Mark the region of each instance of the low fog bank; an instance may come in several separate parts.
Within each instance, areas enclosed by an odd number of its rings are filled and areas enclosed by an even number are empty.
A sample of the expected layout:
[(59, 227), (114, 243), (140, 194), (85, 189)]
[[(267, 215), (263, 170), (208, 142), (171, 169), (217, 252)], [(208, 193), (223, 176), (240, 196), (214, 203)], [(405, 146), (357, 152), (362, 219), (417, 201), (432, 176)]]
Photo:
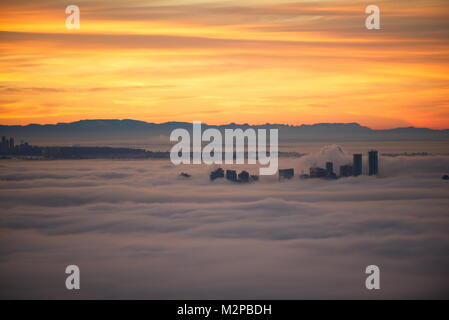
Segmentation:
[[(141, 298), (145, 299), (258, 298), (449, 298), (449, 181), (442, 180), (441, 175), (449, 173), (449, 156), (427, 157), (380, 157), (380, 177), (359, 176), (329, 181), (316, 179), (278, 182), (275, 176), (261, 178), (259, 182), (248, 184), (234, 184), (225, 180), (209, 181), (207, 166), (174, 166), (169, 161), (151, 160), (0, 161), (0, 202), (2, 208), (0, 218), (0, 298)], [(343, 164), (352, 159), (352, 155), (331, 147), (298, 159), (281, 159), (281, 168), (294, 167), (296, 175), (311, 165), (321, 165), (330, 160)], [(74, 292), (65, 289), (65, 266), (75, 264), (81, 268), (81, 290)], [(381, 270), (381, 290), (373, 292), (365, 289), (365, 266), (377, 264)], [(254, 166), (223, 166), (247, 170), (257, 175), (258, 170)], [(179, 178), (179, 172), (188, 172), (192, 178)]]

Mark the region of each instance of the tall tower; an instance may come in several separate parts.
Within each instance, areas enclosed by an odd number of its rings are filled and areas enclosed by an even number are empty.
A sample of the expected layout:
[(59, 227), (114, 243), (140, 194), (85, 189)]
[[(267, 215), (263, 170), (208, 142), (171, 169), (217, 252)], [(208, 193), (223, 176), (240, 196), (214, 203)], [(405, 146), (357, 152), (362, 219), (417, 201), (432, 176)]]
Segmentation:
[(377, 175), (378, 173), (378, 151), (372, 150), (368, 152), (369, 160), (369, 175)]
[(327, 173), (329, 176), (333, 174), (333, 163), (331, 162), (326, 162), (326, 167)]
[(362, 173), (362, 154), (353, 154), (353, 175), (356, 176), (361, 175)]
[(12, 136), (9, 140), (9, 152), (12, 153), (14, 152), (14, 146), (15, 148), (14, 139)]
[(8, 143), (5, 136), (2, 136), (2, 138), (0, 148), (0, 152), (2, 153), (6, 153), (8, 148), (6, 147), (8, 147)]

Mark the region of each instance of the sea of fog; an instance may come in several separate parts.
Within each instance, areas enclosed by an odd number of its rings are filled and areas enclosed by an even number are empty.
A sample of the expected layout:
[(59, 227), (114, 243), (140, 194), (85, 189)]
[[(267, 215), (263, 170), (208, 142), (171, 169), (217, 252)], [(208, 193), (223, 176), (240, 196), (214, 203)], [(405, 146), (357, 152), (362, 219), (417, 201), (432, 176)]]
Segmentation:
[[(0, 160), (0, 298), (75, 298), (208, 299), (249, 298), (253, 299), (354, 298), (449, 298), (449, 181), (441, 179), (442, 174), (449, 174), (449, 156), (424, 156), (420, 157), (380, 157), (380, 177), (359, 176), (335, 180), (297, 179), (279, 182), (275, 176), (263, 176), (259, 182), (248, 184), (235, 184), (224, 180), (210, 181), (208, 175), (211, 168), (203, 165), (191, 166), (174, 166), (167, 160), (56, 160), (52, 161)], [(304, 157), (281, 159), (281, 168), (295, 168), (296, 172), (307, 171), (310, 165), (323, 165), (324, 161), (332, 160), (337, 164), (350, 161), (352, 150), (344, 153), (334, 146), (318, 150)], [(81, 290), (69, 291), (65, 288), (65, 267), (72, 264), (79, 265), (81, 272)], [(380, 267), (380, 290), (366, 290), (365, 285), (365, 267), (372, 264)], [(257, 167), (227, 165), (233, 168), (245, 168), (257, 175)], [(186, 179), (178, 176), (180, 172), (187, 172), (193, 176)]]

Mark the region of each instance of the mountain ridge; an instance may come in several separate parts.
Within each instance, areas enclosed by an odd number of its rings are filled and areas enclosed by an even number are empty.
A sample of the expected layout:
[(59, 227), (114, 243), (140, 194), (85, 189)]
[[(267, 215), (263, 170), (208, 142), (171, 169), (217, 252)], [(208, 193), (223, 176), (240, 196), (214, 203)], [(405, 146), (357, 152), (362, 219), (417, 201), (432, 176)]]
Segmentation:
[[(72, 122), (61, 122), (53, 124), (4, 125), (0, 125), (0, 136), (9, 136), (28, 141), (76, 141), (101, 140), (125, 140), (130, 141), (134, 139), (140, 140), (145, 138), (166, 136), (167, 140), (172, 130), (180, 127), (191, 131), (192, 123), (175, 121), (156, 123), (130, 119), (85, 119)], [(355, 122), (345, 123), (321, 123), (296, 125), (269, 123), (254, 125), (246, 123), (240, 124), (232, 123), (220, 125), (210, 125), (203, 122), (202, 129), (215, 128), (221, 131), (227, 128), (279, 129), (279, 141), (375, 141), (440, 140), (449, 140), (449, 129), (437, 129), (410, 127), (402, 127), (387, 129), (372, 129)]]
[[(300, 127), (325, 127), (334, 126), (339, 127), (343, 126), (348, 127), (353, 127), (366, 128), (377, 131), (383, 131), (403, 129), (423, 129), (433, 131), (448, 131), (449, 129), (434, 129), (430, 128), (409, 126), (405, 127), (397, 127), (386, 129), (373, 129), (367, 126), (362, 125), (356, 122), (321, 122), (310, 124), (300, 124), (296, 125), (277, 123), (254, 124), (242, 123), (240, 124), (232, 122), (231, 123), (218, 125), (210, 125), (204, 122), (203, 125), (211, 127), (243, 126), (259, 127), (264, 126)], [(41, 127), (62, 126), (82, 124), (93, 124), (108, 123), (112, 124), (123, 123), (135, 124), (152, 125), (182, 124), (191, 125), (191, 122), (179, 121), (172, 121), (157, 123), (131, 119), (82, 119), (77, 121), (67, 122), (59, 122), (55, 124), (42, 124), (32, 123), (25, 125), (4, 125), (0, 124), (0, 128), (3, 127)]]

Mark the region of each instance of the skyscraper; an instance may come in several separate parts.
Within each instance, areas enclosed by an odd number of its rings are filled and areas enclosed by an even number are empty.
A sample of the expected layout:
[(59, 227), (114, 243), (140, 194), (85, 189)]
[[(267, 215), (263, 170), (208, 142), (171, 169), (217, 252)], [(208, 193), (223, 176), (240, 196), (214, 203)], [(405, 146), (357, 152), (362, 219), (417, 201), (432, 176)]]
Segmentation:
[(353, 175), (356, 176), (361, 175), (362, 173), (362, 154), (353, 154)]
[(327, 173), (329, 176), (333, 174), (333, 163), (331, 162), (326, 162), (326, 167)]
[(12, 136), (9, 140), (9, 152), (12, 153), (14, 152), (14, 146), (15, 148), (14, 139)]
[(378, 173), (378, 151), (374, 150), (372, 150), (368, 152), (369, 160), (369, 175), (377, 175)]
[(2, 136), (2, 138), (0, 148), (0, 152), (2, 153), (6, 153), (7, 151), (8, 142), (7, 141), (5, 136)]

